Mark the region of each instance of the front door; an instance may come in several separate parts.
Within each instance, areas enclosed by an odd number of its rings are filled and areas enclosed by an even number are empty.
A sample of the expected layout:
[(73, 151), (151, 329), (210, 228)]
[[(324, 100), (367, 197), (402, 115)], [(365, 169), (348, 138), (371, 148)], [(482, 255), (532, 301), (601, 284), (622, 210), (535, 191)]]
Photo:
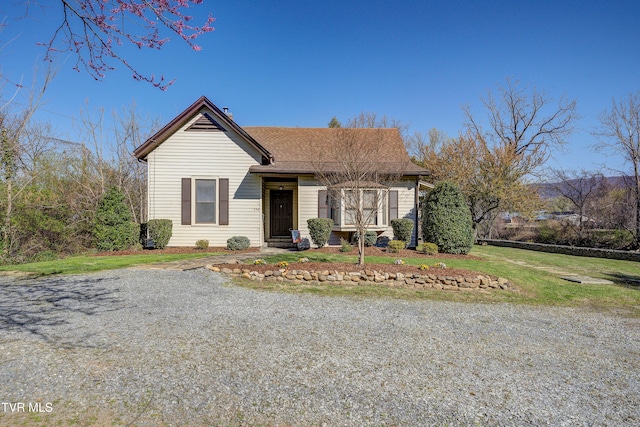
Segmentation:
[(293, 203), (293, 190), (272, 190), (270, 196), (271, 196), (270, 219), (270, 225), (271, 237), (282, 236), (290, 236), (290, 231), (293, 227), (293, 215), (292, 211)]

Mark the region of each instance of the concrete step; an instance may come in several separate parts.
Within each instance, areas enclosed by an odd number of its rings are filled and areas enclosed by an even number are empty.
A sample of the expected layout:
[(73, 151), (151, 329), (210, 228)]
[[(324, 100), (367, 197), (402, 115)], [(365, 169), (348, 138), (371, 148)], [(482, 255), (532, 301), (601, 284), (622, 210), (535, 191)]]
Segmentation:
[(267, 247), (282, 248), (295, 248), (296, 246), (297, 245), (293, 244), (291, 238), (270, 238), (266, 240), (267, 246)]

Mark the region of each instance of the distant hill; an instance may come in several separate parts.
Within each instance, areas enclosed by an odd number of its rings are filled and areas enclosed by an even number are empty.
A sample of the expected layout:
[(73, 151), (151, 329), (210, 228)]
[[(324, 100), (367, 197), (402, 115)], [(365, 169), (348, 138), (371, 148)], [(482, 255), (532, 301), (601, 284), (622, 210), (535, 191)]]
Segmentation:
[[(561, 183), (544, 183), (540, 184), (531, 184), (537, 189), (540, 196), (543, 200), (551, 199), (559, 196), (562, 194), (557, 189)], [(631, 183), (631, 177), (625, 176), (614, 176), (610, 177), (605, 177), (603, 184), (612, 189), (618, 188), (620, 189), (628, 187)], [(578, 180), (567, 180), (567, 188), (573, 183), (575, 184)]]

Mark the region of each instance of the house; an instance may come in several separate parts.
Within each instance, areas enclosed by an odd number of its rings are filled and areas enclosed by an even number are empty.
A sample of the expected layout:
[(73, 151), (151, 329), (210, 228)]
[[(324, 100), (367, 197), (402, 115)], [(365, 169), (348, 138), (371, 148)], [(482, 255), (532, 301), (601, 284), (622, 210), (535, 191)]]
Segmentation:
[[(316, 178), (318, 154), (318, 147), (330, 147), (338, 129), (327, 128), (242, 127), (205, 97), (201, 97), (134, 151), (134, 155), (148, 166), (148, 219), (167, 219), (173, 220), (173, 231), (169, 246), (192, 246), (200, 239), (209, 240), (211, 246), (226, 246), (227, 239), (233, 236), (247, 236), (254, 247), (290, 240), (290, 230), (300, 230), (302, 237), (308, 237), (307, 218), (332, 217), (335, 223), (329, 244), (339, 244), (339, 237), (346, 237), (355, 230), (349, 222), (350, 213), (340, 206), (330, 202), (327, 190)], [(406, 217), (416, 220), (419, 189), (426, 184), (421, 179), (429, 173), (410, 161), (397, 129), (379, 129), (376, 134), (384, 138), (384, 151), (380, 156), (380, 166), (403, 168), (398, 178), (382, 193), (372, 185), (371, 191), (376, 191), (385, 198), (376, 210), (370, 229), (383, 236), (393, 237), (390, 221), (395, 218)], [(416, 223), (414, 242), (418, 239)], [(327, 166), (332, 159), (324, 159)]]

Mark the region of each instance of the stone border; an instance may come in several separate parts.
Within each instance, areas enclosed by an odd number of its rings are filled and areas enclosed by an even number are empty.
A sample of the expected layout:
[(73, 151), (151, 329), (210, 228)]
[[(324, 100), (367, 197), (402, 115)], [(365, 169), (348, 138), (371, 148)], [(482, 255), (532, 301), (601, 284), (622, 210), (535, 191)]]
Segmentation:
[(494, 246), (507, 247), (545, 252), (587, 257), (593, 257), (632, 261), (640, 261), (640, 252), (634, 251), (627, 251), (595, 248), (545, 244), (507, 240), (485, 239), (478, 239), (479, 244), (486, 244)]
[(441, 275), (426, 273), (390, 273), (373, 270), (364, 270), (349, 272), (330, 271), (326, 270), (318, 272), (314, 271), (278, 269), (268, 270), (263, 273), (246, 268), (231, 268), (206, 265), (210, 270), (249, 280), (273, 282), (284, 282), (292, 284), (315, 283), (326, 283), (338, 285), (352, 285), (361, 284), (385, 286), (398, 288), (417, 289), (458, 290), (501, 289), (506, 290), (514, 289), (507, 279), (501, 278), (494, 280), (487, 276), (481, 275), (470, 277)]

